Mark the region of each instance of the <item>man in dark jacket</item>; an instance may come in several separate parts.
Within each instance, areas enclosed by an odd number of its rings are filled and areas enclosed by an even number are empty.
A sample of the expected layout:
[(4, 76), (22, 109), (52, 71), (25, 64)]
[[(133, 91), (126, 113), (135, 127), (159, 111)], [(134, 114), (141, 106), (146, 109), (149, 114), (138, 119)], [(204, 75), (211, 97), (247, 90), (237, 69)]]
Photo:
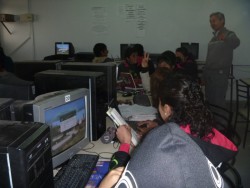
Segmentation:
[(206, 63), (204, 67), (204, 72), (203, 77), (205, 85), (205, 95), (206, 99), (210, 104), (214, 104), (225, 108), (225, 98), (227, 90), (228, 83), (228, 79), (233, 58), (233, 50), (238, 47), (240, 43), (239, 39), (234, 32), (228, 30), (224, 27), (225, 23), (225, 18), (223, 13), (217, 12), (210, 15), (210, 25), (214, 31), (214, 35), (208, 45), (208, 50), (207, 54)]

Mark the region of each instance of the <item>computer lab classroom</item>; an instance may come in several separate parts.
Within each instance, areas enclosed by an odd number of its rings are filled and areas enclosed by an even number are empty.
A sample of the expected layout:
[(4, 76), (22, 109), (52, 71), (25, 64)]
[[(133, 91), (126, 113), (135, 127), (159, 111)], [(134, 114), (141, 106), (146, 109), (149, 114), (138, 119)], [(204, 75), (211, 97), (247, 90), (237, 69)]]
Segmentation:
[[(228, 82), (228, 87), (226, 97), (232, 112), (232, 123), (235, 118), (236, 108), (236, 94), (237, 96), (236, 80), (250, 78), (250, 64), (248, 56), (250, 45), (250, 39), (249, 35), (250, 27), (250, 0), (209, 0), (205, 1), (191, 0), (186, 1), (182, 0), (157, 0), (153, 1), (147, 0), (61, 0), (0, 0), (0, 14), (1, 18), (0, 31), (0, 46), (4, 51), (5, 55), (10, 57), (13, 62), (39, 62), (44, 61), (44, 58), (55, 55), (55, 43), (66, 42), (73, 44), (75, 54), (93, 54), (93, 48), (96, 43), (102, 43), (106, 44), (108, 51), (108, 57), (112, 59), (118, 63), (122, 62), (121, 53), (122, 44), (142, 44), (145, 52), (153, 55), (160, 54), (167, 50), (174, 51), (183, 44), (198, 44), (198, 56), (196, 60), (200, 73), (202, 73), (202, 68), (206, 62), (208, 44), (213, 35), (209, 20), (209, 15), (214, 12), (222, 12), (225, 16), (225, 27), (230, 30), (235, 32), (240, 40), (240, 46), (233, 52), (233, 62), (231, 68), (231, 76)], [(235, 179), (240, 180), (239, 186), (246, 187), (250, 187), (250, 163), (249, 159), (250, 151), (250, 144), (249, 135), (244, 148), (239, 144), (239, 151), (233, 165), (237, 170), (239, 176)], [(239, 136), (242, 142), (245, 133), (245, 123), (237, 125)]]

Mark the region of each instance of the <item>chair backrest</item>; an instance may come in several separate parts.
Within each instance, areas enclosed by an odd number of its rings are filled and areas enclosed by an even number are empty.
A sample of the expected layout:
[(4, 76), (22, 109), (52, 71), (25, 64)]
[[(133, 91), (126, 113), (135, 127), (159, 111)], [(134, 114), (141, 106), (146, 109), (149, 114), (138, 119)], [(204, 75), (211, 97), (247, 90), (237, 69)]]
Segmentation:
[[(233, 113), (229, 110), (225, 108), (212, 104), (208, 104), (208, 106), (210, 110), (213, 114), (217, 127), (217, 129), (221, 132), (237, 146), (239, 146), (241, 142), (240, 136), (239, 135), (235, 130), (232, 125), (232, 115)], [(241, 188), (242, 186), (241, 176), (237, 170), (233, 165), (235, 162), (235, 158), (229, 162), (223, 162), (221, 166), (218, 169), (225, 182), (226, 182), (229, 187), (236, 188)]]
[(212, 104), (208, 104), (208, 106), (211, 112), (213, 113), (214, 119), (216, 123), (217, 129), (222, 133), (229, 139), (237, 146), (239, 146), (241, 142), (240, 136), (238, 134), (234, 129), (232, 123), (232, 117), (233, 113), (229, 110), (223, 107), (221, 107), (217, 105)]
[[(238, 80), (236, 80), (236, 104), (237, 112), (241, 114), (244, 118), (249, 119), (250, 111), (250, 87), (240, 79)], [(242, 109), (239, 111), (240, 107)]]
[(215, 127), (219, 130), (226, 130), (231, 126), (232, 120), (232, 112), (227, 109), (223, 107), (221, 107), (217, 105), (211, 104), (209, 103), (208, 105), (210, 110), (213, 114), (214, 118), (216, 122), (217, 127)]
[(238, 171), (234, 166), (229, 163), (225, 162), (224, 164), (223, 162), (224, 167), (224, 171), (221, 171), (220, 167), (218, 170), (223, 178), (223, 179), (227, 185), (228, 187), (233, 188), (243, 188), (241, 177)]

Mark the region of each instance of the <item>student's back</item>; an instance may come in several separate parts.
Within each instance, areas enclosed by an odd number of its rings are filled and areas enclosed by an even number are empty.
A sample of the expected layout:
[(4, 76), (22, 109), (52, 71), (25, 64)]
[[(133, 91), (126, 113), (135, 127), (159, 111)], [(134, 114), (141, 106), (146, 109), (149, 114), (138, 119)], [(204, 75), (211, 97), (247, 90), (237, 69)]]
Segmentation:
[(171, 188), (182, 187), (190, 188), (199, 187), (206, 187), (210, 188), (215, 187), (226, 187), (222, 178), (216, 169), (205, 156), (199, 147), (186, 133), (181, 130), (177, 124), (170, 123), (154, 129), (147, 135), (141, 144), (133, 153), (131, 159), (124, 172), (121, 178), (118, 182), (115, 187), (130, 187), (129, 184), (133, 185), (133, 187), (141, 187), (145, 188), (160, 187), (167, 187)]
[(103, 43), (98, 43), (94, 45), (93, 51), (95, 56), (93, 60), (91, 61), (94, 63), (104, 63), (114, 61), (110, 58), (108, 58), (108, 51), (107, 46)]

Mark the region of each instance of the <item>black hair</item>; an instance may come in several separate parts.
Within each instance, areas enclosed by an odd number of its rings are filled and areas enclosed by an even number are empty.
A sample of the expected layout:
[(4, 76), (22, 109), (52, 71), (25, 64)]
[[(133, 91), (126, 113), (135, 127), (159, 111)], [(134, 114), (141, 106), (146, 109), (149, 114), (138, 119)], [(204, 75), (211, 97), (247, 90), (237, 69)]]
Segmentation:
[(172, 67), (176, 65), (176, 58), (175, 54), (171, 51), (168, 50), (164, 52), (157, 58), (157, 65), (158, 65), (162, 62), (164, 61), (165, 62), (171, 66)]
[(160, 82), (157, 94), (162, 106), (166, 104), (171, 107), (172, 113), (169, 120), (183, 126), (190, 125), (191, 134), (200, 138), (206, 138), (211, 132), (213, 135), (212, 129), (214, 125), (213, 115), (206, 105), (204, 101), (202, 92), (200, 87), (197, 83), (192, 81), (188, 79), (184, 76), (179, 74), (169, 74)]
[(107, 46), (103, 43), (99, 43), (95, 44), (95, 45), (93, 49), (93, 51), (96, 57), (101, 57), (101, 52), (107, 50)]
[(135, 44), (134, 47), (137, 52), (138, 56), (144, 56), (144, 49), (143, 45), (139, 44)]
[(135, 50), (134, 46), (130, 46), (126, 49), (125, 54), (125, 58), (128, 58), (132, 55), (130, 54), (137, 53), (136, 48)]
[(180, 47), (176, 49), (176, 53), (177, 52), (181, 53), (184, 57), (187, 57), (189, 54), (188, 50), (186, 50), (188, 49), (184, 47)]
[(152, 105), (153, 106), (156, 108), (158, 108), (159, 102), (158, 95), (156, 94), (160, 91), (158, 91), (160, 82), (171, 72), (168, 68), (164, 67), (157, 67), (154, 72), (150, 77), (150, 89), (151, 93)]

